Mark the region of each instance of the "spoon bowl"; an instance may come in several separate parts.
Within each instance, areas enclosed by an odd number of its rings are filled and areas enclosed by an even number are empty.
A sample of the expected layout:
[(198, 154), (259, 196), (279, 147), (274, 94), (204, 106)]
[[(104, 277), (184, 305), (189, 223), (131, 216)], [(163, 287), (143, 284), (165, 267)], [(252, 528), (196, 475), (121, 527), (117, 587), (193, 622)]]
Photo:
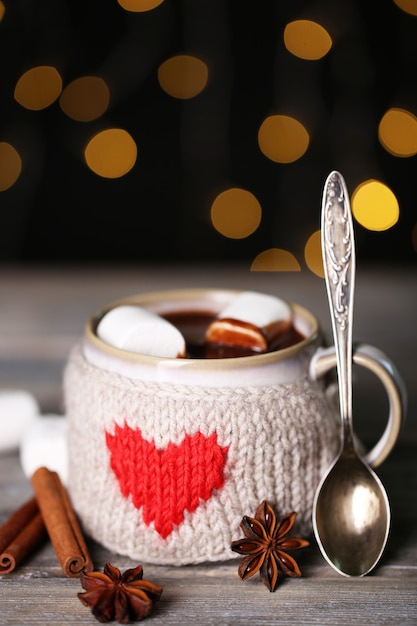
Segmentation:
[(357, 455), (345, 448), (324, 478), (317, 492), (317, 501), (314, 506), (315, 510), (314, 519), (315, 532), (321, 551), (330, 565), (340, 573), (347, 576), (362, 576), (368, 573), (380, 559), (388, 537), (390, 522), (390, 510), (386, 492), (378, 477)]
[(344, 576), (363, 576), (373, 569), (381, 557), (387, 541), (390, 525), (390, 508), (386, 492), (380, 480), (375, 473), (360, 457), (355, 448), (352, 421), (352, 328), (355, 267), (355, 255), (352, 218), (346, 186), (343, 177), (337, 172), (332, 172), (327, 179), (324, 190), (322, 212), (322, 248), (326, 287), (328, 296), (336, 354), (341, 417), (342, 421), (342, 440), (341, 451), (319, 484), (313, 503), (313, 529), (321, 552), (331, 566)]

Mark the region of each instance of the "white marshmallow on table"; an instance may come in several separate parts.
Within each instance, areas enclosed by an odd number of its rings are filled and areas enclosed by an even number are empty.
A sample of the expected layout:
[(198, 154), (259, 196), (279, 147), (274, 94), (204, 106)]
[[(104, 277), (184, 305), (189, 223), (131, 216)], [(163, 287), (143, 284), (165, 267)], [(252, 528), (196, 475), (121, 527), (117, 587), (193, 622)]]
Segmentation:
[(257, 351), (263, 352), (267, 351), (268, 347), (276, 337), (290, 328), (292, 321), (292, 313), (290, 305), (278, 297), (251, 291), (246, 291), (241, 293), (228, 305), (221, 311), (207, 329), (205, 339), (207, 343), (215, 343), (229, 345), (234, 345), (251, 348)]
[(0, 452), (6, 452), (18, 449), (22, 436), (39, 415), (39, 406), (37, 401), (33, 395), (26, 391), (15, 389), (6, 390), (0, 390)]
[(50, 470), (58, 473), (63, 484), (67, 484), (68, 474), (67, 431), (67, 420), (65, 416), (59, 415), (43, 415), (37, 417), (33, 423), (27, 428), (20, 442), (20, 463), (25, 475), (30, 479), (35, 471), (40, 467), (46, 467)]
[(100, 321), (97, 327), (97, 336), (109, 345), (135, 353), (161, 357), (180, 358), (185, 356), (186, 350), (185, 339), (179, 330), (169, 322), (155, 313), (136, 305), (120, 305), (107, 312)]

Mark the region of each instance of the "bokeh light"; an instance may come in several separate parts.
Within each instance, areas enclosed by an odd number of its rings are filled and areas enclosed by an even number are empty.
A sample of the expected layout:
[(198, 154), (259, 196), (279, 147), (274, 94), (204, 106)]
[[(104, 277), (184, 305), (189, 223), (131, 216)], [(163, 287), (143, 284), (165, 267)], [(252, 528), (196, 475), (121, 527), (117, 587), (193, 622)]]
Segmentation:
[(413, 15), (417, 15), (417, 0), (393, 0), (394, 3), (401, 9), (405, 12), (410, 14)]
[(306, 129), (299, 121), (292, 117), (285, 115), (273, 115), (267, 117), (262, 123), (258, 132), (258, 142), (260, 149), (265, 156), (275, 162), (282, 163), (290, 163), (295, 161), (302, 157), (307, 150), (309, 145), (309, 135)]
[(317, 230), (309, 237), (306, 243), (304, 251), (304, 256), (307, 267), (315, 274), (320, 277), (324, 279), (324, 269), (322, 257), (321, 234), (321, 230)]
[(287, 24), (284, 30), (284, 42), (285, 46), (289, 52), (298, 57), (305, 60), (317, 60), (322, 58), (328, 53), (332, 46), (332, 40), (328, 32), (319, 24), (310, 20), (297, 20)]
[(214, 228), (220, 233), (226, 237), (234, 239), (240, 239), (245, 238), (252, 234), (258, 227), (260, 223), (262, 214), (262, 209), (260, 204), (256, 197), (250, 192), (244, 189), (238, 188), (231, 188), (217, 195), (211, 207), (211, 218)]
[(28, 109), (37, 111), (46, 108), (56, 101), (60, 94), (62, 89), (62, 80), (60, 75), (56, 68), (51, 66), (37, 66), (28, 70), (20, 77), (15, 86), (14, 95), (15, 100), (22, 106)]
[(399, 108), (392, 108), (385, 113), (380, 122), (378, 129), (378, 136), (381, 143), (386, 150), (395, 156), (404, 157), (414, 156), (417, 152), (417, 117), (410, 112)]
[(189, 55), (178, 55), (169, 58), (160, 65), (158, 69), (158, 78), (161, 88), (172, 97), (180, 99), (189, 99), (195, 97), (205, 88), (208, 78), (208, 69), (206, 64), (195, 56)]
[(353, 215), (358, 222), (368, 230), (379, 231), (387, 230), (396, 224), (399, 218), (399, 205), (396, 197), (392, 191), (384, 184), (376, 180), (368, 180), (359, 185), (352, 194), (351, 202)]
[(129, 133), (123, 129), (113, 128), (99, 132), (89, 140), (84, 152), (86, 163), (91, 170), (100, 176), (107, 178), (117, 178), (121, 177), (130, 171), (133, 167), (137, 158), (137, 147), (135, 142)]
[(250, 268), (251, 271), (280, 272), (283, 271), (300, 271), (301, 269), (300, 265), (293, 254), (286, 250), (278, 248), (270, 248), (259, 253), (254, 259)]
[(0, 142), (0, 191), (4, 191), (10, 188), (16, 181), (19, 177), (22, 169), (22, 164), (20, 156), (14, 147), (10, 144), (6, 142)]
[(165, 0), (117, 0), (120, 6), (124, 9), (131, 12), (144, 12), (149, 11), (155, 8), (161, 4)]
[(59, 102), (61, 108), (66, 115), (75, 121), (88, 122), (96, 119), (103, 115), (109, 106), (110, 94), (109, 89), (106, 83), (102, 78), (95, 76), (84, 76), (74, 80), (65, 87), (61, 94)]
[[(416, 262), (412, 191), (408, 188), (417, 152), (417, 110), (413, 78), (417, 64), (417, 0), (395, 0), (380, 5), (377, 27), (364, 4), (338, 6), (321, 2), (293, 11), (283, 4), (208, 3), (197, 9), (198, 3), (172, 3), (161, 0), (113, 0), (96, 11), (84, 11), (82, 19), (76, 20), (67, 1), (63, 11), (31, 12), (28, 4), (16, 12), (11, 1), (0, 0), (0, 27), (3, 45), (1, 150), (8, 150), (0, 174), (0, 187), (3, 204), (3, 211), (15, 232), (2, 253), (4, 259), (66, 259), (91, 258), (159, 260), (180, 259), (242, 261), (261, 271), (302, 271), (321, 275), (322, 262), (317, 221), (321, 184), (335, 157), (351, 190), (364, 181), (350, 200), (364, 243), (360, 253), (367, 259), (399, 258)], [(82, 220), (90, 241), (94, 235), (93, 203), (101, 206), (107, 227), (122, 192), (127, 200), (118, 208), (125, 221), (132, 219), (148, 236), (138, 250), (134, 244), (97, 252), (84, 242), (74, 250), (69, 227), (58, 245), (40, 224), (60, 230), (51, 215), (57, 189), (68, 189), (68, 179), (78, 203), (62, 197), (61, 211), (70, 212), (73, 225)], [(135, 198), (153, 211), (130, 212)], [(166, 226), (159, 247), (151, 246), (163, 222)], [(381, 238), (365, 231), (392, 231)], [(36, 228), (37, 241), (26, 234)]]

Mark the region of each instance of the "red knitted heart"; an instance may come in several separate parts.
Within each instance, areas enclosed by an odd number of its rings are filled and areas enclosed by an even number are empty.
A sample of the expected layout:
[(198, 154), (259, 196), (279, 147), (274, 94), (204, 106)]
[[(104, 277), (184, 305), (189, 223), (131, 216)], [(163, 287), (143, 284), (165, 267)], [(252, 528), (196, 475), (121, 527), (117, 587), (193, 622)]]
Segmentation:
[(164, 450), (157, 449), (154, 442), (145, 440), (140, 430), (134, 430), (125, 424), (122, 428), (116, 424), (114, 435), (106, 432), (106, 441), (110, 454), (110, 465), (118, 481), (122, 495), (126, 498), (130, 496), (135, 507), (142, 510), (144, 523), (149, 526), (153, 520), (157, 532), (165, 539), (171, 532), (175, 525), (179, 525), (184, 521), (184, 511), (194, 512), (200, 504), (210, 498), (214, 489), (220, 489), (224, 484), (223, 473), (228, 447), (221, 448), (217, 442), (217, 434), (213, 433), (209, 438), (198, 432), (192, 436), (186, 434), (180, 445), (170, 442)]

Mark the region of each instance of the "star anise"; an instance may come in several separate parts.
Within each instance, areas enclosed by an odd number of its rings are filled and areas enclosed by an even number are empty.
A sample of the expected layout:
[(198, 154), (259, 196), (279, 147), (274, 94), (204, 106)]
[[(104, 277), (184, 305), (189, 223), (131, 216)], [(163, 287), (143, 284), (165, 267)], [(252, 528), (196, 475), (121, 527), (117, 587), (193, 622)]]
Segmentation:
[(298, 549), (308, 546), (309, 542), (298, 537), (285, 537), (294, 524), (296, 513), (292, 512), (278, 520), (274, 511), (268, 501), (263, 501), (258, 507), (254, 518), (244, 515), (240, 525), (244, 533), (245, 537), (232, 542), (231, 549), (244, 556), (237, 571), (241, 579), (246, 580), (260, 570), (261, 579), (271, 592), (274, 591), (278, 582), (279, 570), (291, 577), (302, 576), (301, 572), (294, 558), (288, 554), (286, 550)]
[(94, 571), (88, 573), (82, 572), (80, 576), (81, 585), (86, 591), (77, 594), (82, 603), (92, 609), (92, 613), (99, 622), (108, 622), (115, 619), (122, 624), (140, 620), (148, 616), (152, 609), (154, 601), (158, 600), (162, 593), (163, 588), (143, 579), (143, 566), (139, 565), (133, 569), (128, 569), (122, 575), (118, 568), (106, 562), (103, 572)]

